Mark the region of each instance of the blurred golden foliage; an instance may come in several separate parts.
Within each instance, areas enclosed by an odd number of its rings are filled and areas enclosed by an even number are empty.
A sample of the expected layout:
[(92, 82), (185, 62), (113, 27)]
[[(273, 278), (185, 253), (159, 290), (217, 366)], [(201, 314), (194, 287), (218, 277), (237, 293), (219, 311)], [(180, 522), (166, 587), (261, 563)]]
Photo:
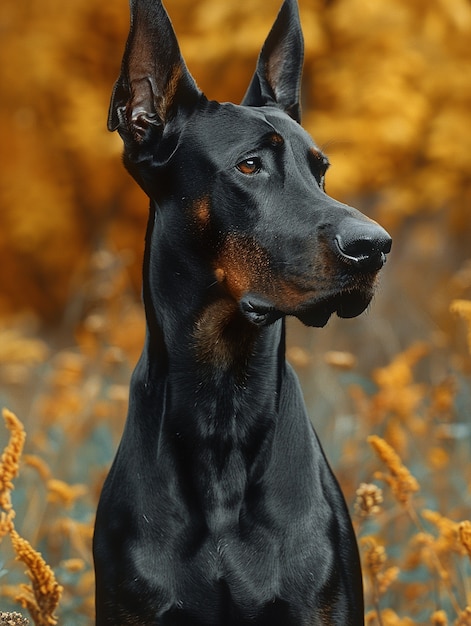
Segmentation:
[[(137, 289), (147, 202), (119, 165), (120, 138), (106, 132), (106, 114), (111, 88), (118, 71), (129, 22), (127, 2), (99, 3), (71, 0), (59, 7), (54, 0), (3, 1), (0, 19), (0, 80), (4, 87), (0, 104), (0, 126), (3, 148), (0, 155), (0, 262), (2, 266), (0, 311), (28, 307), (54, 319), (67, 304), (89, 254), (101, 240), (111, 249), (132, 251), (132, 282)], [(471, 5), (465, 0), (332, 0), (299, 0), (306, 45), (306, 57), (303, 88), (304, 123), (330, 155), (334, 166), (328, 182), (330, 192), (344, 201), (363, 201), (388, 228), (398, 227), (408, 217), (426, 214), (441, 215), (446, 232), (469, 237), (471, 138), (468, 121), (471, 104), (471, 68), (468, 45), (471, 35)], [(208, 0), (169, 0), (168, 7), (190, 69), (209, 98), (240, 101), (255, 65), (255, 59), (281, 2), (277, 0), (255, 0), (250, 3)], [(433, 235), (427, 237), (433, 247)]]

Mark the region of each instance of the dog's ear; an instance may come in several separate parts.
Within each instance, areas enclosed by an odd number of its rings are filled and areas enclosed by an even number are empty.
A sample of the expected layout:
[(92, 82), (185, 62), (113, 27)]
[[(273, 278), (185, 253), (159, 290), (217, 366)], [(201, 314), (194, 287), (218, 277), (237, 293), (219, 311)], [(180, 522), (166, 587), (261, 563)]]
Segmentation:
[(304, 45), (297, 4), (297, 0), (285, 0), (274, 24), (266, 40), (259, 57), (255, 73), (242, 102), (245, 106), (262, 106), (272, 104), (282, 109), (299, 123), (301, 116), (299, 99), (304, 50)]
[(111, 100), (108, 119), (108, 129), (112, 131), (118, 129), (125, 142), (133, 141), (141, 144), (157, 133), (161, 133), (166, 123), (182, 110), (189, 110), (194, 107), (201, 95), (183, 60), (172, 25), (161, 0), (130, 0), (131, 24), (123, 58), (120, 76), (115, 84)]

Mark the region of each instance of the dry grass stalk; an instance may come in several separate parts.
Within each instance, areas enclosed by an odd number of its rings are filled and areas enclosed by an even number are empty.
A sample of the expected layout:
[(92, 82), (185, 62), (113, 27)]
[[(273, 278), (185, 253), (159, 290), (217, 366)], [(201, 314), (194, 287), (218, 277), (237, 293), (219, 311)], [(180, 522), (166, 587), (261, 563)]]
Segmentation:
[[(420, 518), (411, 501), (412, 495), (419, 490), (419, 483), (402, 462), (395, 450), (381, 437), (374, 435), (368, 437), (368, 441), (389, 471), (389, 474), (376, 473), (375, 477), (383, 480), (389, 485), (396, 500), (404, 507), (418, 531), (415, 537), (418, 544), (422, 544), (426, 551), (422, 551), (421, 555), (424, 562), (429, 561), (430, 566), (438, 575), (443, 586), (456, 613), (459, 617), (456, 626), (471, 626), (471, 609), (469, 614), (465, 611), (460, 612), (460, 608), (452, 586), (448, 570), (441, 562), (452, 552), (460, 554), (471, 549), (471, 523), (467, 522), (457, 523), (433, 511), (423, 510), (421, 513), (423, 517), (436, 526), (440, 536), (436, 539), (425, 531)], [(391, 570), (386, 578), (380, 567), (375, 571), (374, 565), (375, 561), (379, 564), (378, 556), (382, 556), (377, 547), (370, 542), (367, 546), (366, 563), (367, 569), (372, 580), (373, 602), (378, 615), (379, 626), (384, 626), (384, 612), (380, 614), (379, 609), (379, 597), (390, 584), (380, 585), (383, 581), (387, 583), (387, 578), (394, 580), (398, 573)], [(441, 626), (442, 613), (435, 611), (435, 623)], [(423, 558), (428, 553), (428, 559)]]
[(77, 499), (85, 495), (88, 491), (86, 486), (80, 484), (74, 485), (70, 485), (61, 480), (55, 479), (51, 479), (47, 481), (48, 495), (48, 501), (62, 504), (66, 508), (71, 508)]
[(27, 465), (37, 471), (38, 474), (45, 483), (53, 476), (51, 470), (48, 465), (43, 459), (36, 455), (30, 454), (24, 454), (22, 458), (23, 464)]
[(461, 555), (464, 553), (464, 545), (460, 539), (460, 524), (435, 511), (423, 509), (420, 515), (427, 521), (435, 526), (439, 533), (438, 537), (434, 542), (434, 549), (437, 554), (445, 556), (455, 553)]
[[(22, 561), (28, 568), (27, 573), (31, 581), (31, 585), (22, 585), (22, 593), (17, 598), (24, 608), (27, 608), (36, 626), (54, 626), (57, 622), (54, 612), (57, 608), (62, 591), (62, 587), (57, 583), (53, 571), (38, 552), (34, 550), (27, 540), (20, 536), (15, 529), (13, 520), (16, 515), (11, 502), (11, 492), (14, 487), (12, 480), (17, 476), (26, 435), (22, 422), (11, 412), (4, 408), (3, 415), (6, 425), (10, 432), (10, 438), (0, 460), (0, 506), (3, 510), (0, 514), (0, 539), (9, 534), (17, 559)], [(22, 621), (12, 621), (4, 623), (19, 624), (29, 623)]]
[(379, 544), (375, 538), (371, 536), (366, 536), (360, 539), (360, 545), (363, 551), (364, 558), (363, 561), (366, 575), (371, 586), (372, 600), (375, 612), (370, 615), (371, 619), (367, 619), (367, 623), (376, 623), (380, 626), (385, 626), (384, 611), (380, 611), (380, 598), (397, 578), (400, 571), (398, 567), (390, 567), (385, 569), (385, 565), (387, 560), (387, 554), (383, 545)]
[(11, 492), (14, 488), (12, 480), (18, 475), (19, 464), (26, 436), (23, 426), (19, 419), (9, 410), (3, 409), (3, 416), (6, 426), (10, 432), (10, 438), (8, 443), (4, 450), (0, 460), (0, 507), (8, 513), (12, 510), (11, 499)]
[(27, 608), (36, 626), (53, 626), (58, 623), (54, 613), (58, 605), (62, 592), (62, 588), (58, 583), (50, 566), (46, 564), (40, 553), (34, 550), (27, 540), (21, 537), (14, 529), (10, 534), (13, 546), (18, 559), (22, 561), (28, 568), (27, 574), (31, 580), (31, 585), (22, 585), (22, 593), (17, 598), (23, 607)]
[(420, 487), (418, 482), (408, 469), (403, 464), (399, 456), (392, 447), (385, 440), (378, 436), (372, 434), (367, 440), (373, 448), (378, 456), (386, 466), (389, 471), (389, 475), (382, 473), (376, 475), (379, 479), (383, 480), (389, 485), (394, 496), (399, 503), (406, 507), (409, 505), (411, 497)]

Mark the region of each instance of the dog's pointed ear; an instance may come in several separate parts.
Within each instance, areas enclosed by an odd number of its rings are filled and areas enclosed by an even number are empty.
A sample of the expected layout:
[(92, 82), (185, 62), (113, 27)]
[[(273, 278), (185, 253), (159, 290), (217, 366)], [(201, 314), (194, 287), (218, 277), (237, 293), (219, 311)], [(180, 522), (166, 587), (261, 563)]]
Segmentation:
[(166, 123), (182, 110), (189, 110), (194, 107), (201, 95), (183, 60), (172, 25), (161, 0), (130, 0), (131, 24), (123, 58), (120, 76), (115, 84), (111, 100), (108, 119), (108, 130), (118, 130), (126, 143), (131, 140), (140, 144), (156, 133), (161, 133)]
[(241, 104), (248, 106), (262, 106), (272, 104), (282, 109), (299, 123), (301, 118), (300, 101), (300, 89), (304, 50), (304, 44), (298, 11), (297, 0), (285, 0), (261, 51), (253, 78)]

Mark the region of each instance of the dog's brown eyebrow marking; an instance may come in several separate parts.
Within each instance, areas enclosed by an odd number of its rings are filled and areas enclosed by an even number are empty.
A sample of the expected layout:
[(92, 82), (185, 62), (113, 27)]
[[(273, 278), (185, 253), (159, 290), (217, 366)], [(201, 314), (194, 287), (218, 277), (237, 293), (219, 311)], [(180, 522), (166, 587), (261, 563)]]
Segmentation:
[(270, 136), (270, 140), (273, 145), (281, 145), (284, 143), (284, 139), (283, 138), (280, 134), (276, 133), (274, 133)]

